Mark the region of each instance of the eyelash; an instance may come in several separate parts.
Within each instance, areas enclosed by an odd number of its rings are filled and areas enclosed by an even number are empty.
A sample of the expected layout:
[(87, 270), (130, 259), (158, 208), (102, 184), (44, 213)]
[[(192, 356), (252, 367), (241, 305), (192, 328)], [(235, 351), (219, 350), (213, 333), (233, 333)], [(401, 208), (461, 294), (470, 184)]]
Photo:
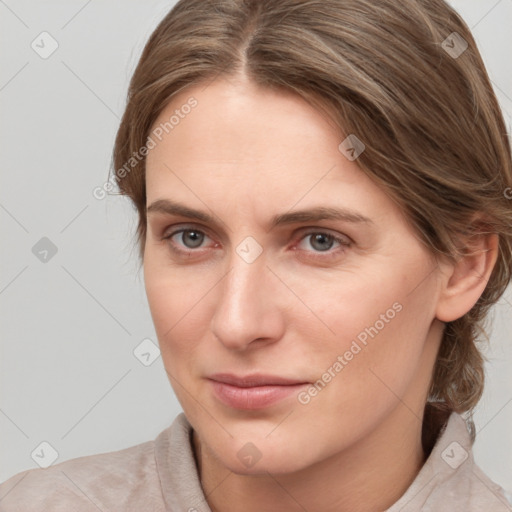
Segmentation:
[[(338, 256), (345, 251), (352, 245), (351, 240), (347, 237), (338, 236), (328, 231), (324, 231), (320, 228), (310, 228), (308, 231), (302, 234), (299, 240), (295, 245), (297, 245), (309, 236), (316, 234), (322, 234), (332, 238), (332, 241), (339, 244), (339, 246), (336, 250), (330, 249), (323, 251), (304, 251), (309, 253), (316, 254), (312, 259), (320, 259), (324, 260)], [(200, 251), (201, 248), (184, 250), (182, 249), (178, 249), (175, 243), (171, 239), (176, 235), (188, 231), (195, 231), (211, 238), (205, 231), (192, 226), (188, 226), (175, 230), (161, 238), (162, 241), (168, 241), (169, 248), (175, 253), (186, 256), (190, 256), (195, 253)], [(297, 250), (294, 245), (293, 250)]]

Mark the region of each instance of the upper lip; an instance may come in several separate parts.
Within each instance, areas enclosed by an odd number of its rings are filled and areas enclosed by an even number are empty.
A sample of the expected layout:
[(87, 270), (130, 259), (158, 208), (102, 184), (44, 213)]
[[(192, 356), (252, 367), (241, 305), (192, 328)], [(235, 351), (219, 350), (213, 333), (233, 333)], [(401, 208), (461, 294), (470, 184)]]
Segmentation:
[(296, 379), (288, 378), (272, 375), (258, 374), (254, 374), (243, 376), (238, 376), (226, 373), (219, 373), (209, 376), (209, 379), (239, 387), (252, 387), (274, 385), (282, 385), (280, 386), (303, 384), (307, 381)]

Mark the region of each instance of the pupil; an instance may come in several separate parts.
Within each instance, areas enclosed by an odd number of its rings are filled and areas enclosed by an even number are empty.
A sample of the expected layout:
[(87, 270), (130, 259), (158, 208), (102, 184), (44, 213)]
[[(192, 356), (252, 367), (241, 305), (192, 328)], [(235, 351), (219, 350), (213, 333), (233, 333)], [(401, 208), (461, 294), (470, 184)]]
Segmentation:
[(182, 240), (186, 246), (190, 248), (194, 248), (200, 246), (202, 242), (204, 237), (202, 234), (192, 230), (186, 230), (188, 231), (184, 231), (182, 236)]
[(332, 246), (333, 239), (330, 235), (322, 234), (315, 234), (312, 241), (312, 246), (316, 249), (322, 251), (329, 250)]

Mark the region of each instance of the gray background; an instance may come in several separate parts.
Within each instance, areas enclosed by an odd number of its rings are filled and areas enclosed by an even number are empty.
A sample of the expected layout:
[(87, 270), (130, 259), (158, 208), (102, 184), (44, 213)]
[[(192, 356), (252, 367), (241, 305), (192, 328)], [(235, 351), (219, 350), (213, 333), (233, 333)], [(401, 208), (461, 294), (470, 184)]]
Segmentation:
[[(0, 0), (0, 73), (2, 184), (0, 191), (0, 219), (2, 230), (0, 290), (1, 319), (0, 372), (0, 482), (20, 471), (37, 466), (30, 454), (45, 440), (58, 452), (57, 463), (74, 457), (121, 449), (154, 438), (181, 410), (168, 381), (159, 356), (148, 367), (135, 357), (133, 351), (145, 338), (157, 342), (132, 241), (136, 218), (128, 199), (113, 196), (97, 201), (91, 191), (106, 182), (114, 138), (123, 109), (128, 82), (147, 37), (175, 2), (158, 0), (92, 0), (70, 1)], [(476, 412), (477, 437), (474, 456), (487, 475), (512, 492), (512, 294), (510, 289), (494, 310), (486, 392)], [(509, 133), (512, 113), (512, 0), (457, 0), (452, 2), (473, 30), (505, 114)], [(49, 32), (60, 46), (51, 56), (44, 60), (30, 46), (43, 30)], [(42, 253), (46, 237), (57, 247), (56, 255)]]

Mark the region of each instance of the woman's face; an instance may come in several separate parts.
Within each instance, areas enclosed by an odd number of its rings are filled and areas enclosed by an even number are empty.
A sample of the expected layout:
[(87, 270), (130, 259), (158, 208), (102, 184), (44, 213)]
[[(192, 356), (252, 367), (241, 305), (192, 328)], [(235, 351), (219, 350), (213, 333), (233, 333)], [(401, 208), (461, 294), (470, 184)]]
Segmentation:
[[(410, 228), (397, 205), (357, 167), (357, 159), (338, 148), (343, 139), (318, 111), (297, 96), (257, 88), (248, 82), (219, 81), (182, 91), (163, 111), (154, 126), (153, 147), (147, 157), (147, 191), (148, 221), (144, 260), (145, 285), (163, 359), (172, 386), (204, 449), (236, 473), (285, 473), (304, 468), (357, 445), (398, 424), (419, 426), (443, 324), (434, 318), (439, 291), (438, 267)], [(364, 132), (354, 134), (368, 146)], [(165, 130), (157, 128), (175, 115)]]

